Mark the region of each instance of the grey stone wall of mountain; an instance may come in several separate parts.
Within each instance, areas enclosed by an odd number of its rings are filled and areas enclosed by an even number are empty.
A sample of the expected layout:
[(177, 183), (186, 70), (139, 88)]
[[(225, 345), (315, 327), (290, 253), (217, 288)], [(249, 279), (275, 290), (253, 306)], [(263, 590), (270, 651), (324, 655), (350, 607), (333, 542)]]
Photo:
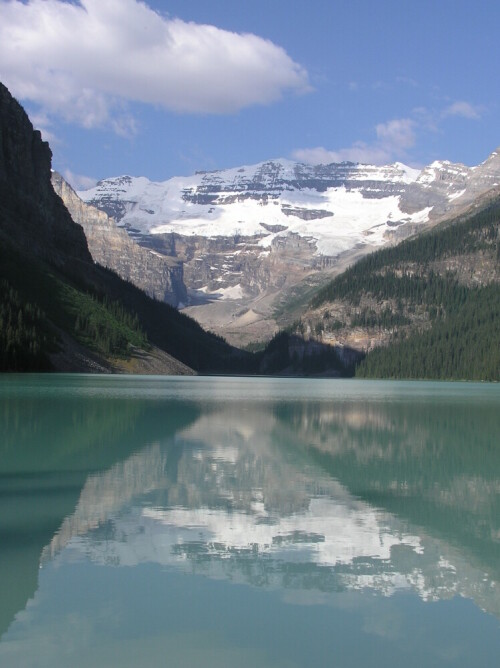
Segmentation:
[[(192, 373), (192, 368), (206, 372), (220, 372), (249, 367), (249, 358), (204, 330), (199, 325), (169, 305), (149, 298), (137, 287), (95, 263), (90, 253), (83, 228), (73, 220), (62, 200), (54, 191), (51, 181), (51, 150), (34, 129), (25, 111), (4, 86), (0, 85), (0, 278), (7, 281), (21, 307), (35, 313), (33, 329), (15, 349), (27, 361), (20, 370), (40, 370), (40, 366), (72, 372), (96, 372), (114, 371), (130, 373)], [(76, 322), (75, 305), (84, 294), (92, 295), (101, 305), (94, 312), (120, 320), (122, 311), (136, 316), (151, 346), (147, 351), (137, 348), (137, 338), (122, 332), (131, 356), (116, 361), (105, 353), (99, 341), (93, 340), (88, 348)], [(31, 354), (31, 336), (33, 332), (40, 342), (41, 360)], [(103, 223), (102, 230), (108, 240), (109, 228)], [(6, 365), (17, 368), (15, 356)], [(165, 262), (178, 264), (174, 258), (167, 258)], [(112, 327), (110, 337), (119, 330)]]
[(82, 228), (71, 220), (65, 208), (58, 198), (54, 198), (51, 183), (51, 151), (48, 143), (42, 141), (40, 132), (35, 130), (26, 114), (4, 85), (0, 83), (0, 234), (5, 235), (10, 242), (46, 259), (56, 265), (70, 265), (76, 261), (89, 261), (90, 257)]
[(363, 255), (387, 243), (395, 243), (463, 210), (479, 197), (500, 184), (500, 158), (497, 150), (481, 165), (473, 167), (447, 162), (435, 162), (422, 170), (413, 169), (399, 163), (381, 167), (348, 163), (312, 166), (284, 160), (276, 160), (228, 170), (197, 173), (190, 177), (176, 177), (162, 183), (154, 183), (145, 178), (125, 176), (103, 180), (93, 189), (78, 193), (84, 201), (113, 216), (133, 240), (160, 253), (170, 255), (182, 263), (189, 301), (186, 311), (204, 325), (239, 345), (269, 336), (292, 317), (294, 308), (314, 286), (326, 281)]
[(181, 302), (186, 302), (187, 294), (183, 279), (183, 268), (181, 263), (173, 258), (143, 247), (130, 238), (126, 231), (117, 227), (115, 221), (106, 213), (83, 202), (72, 188), (58, 172), (52, 172), (52, 186), (64, 203), (74, 221), (83, 227), (90, 252), (94, 261), (114, 271), (121, 277), (137, 286), (150, 296), (176, 306)]

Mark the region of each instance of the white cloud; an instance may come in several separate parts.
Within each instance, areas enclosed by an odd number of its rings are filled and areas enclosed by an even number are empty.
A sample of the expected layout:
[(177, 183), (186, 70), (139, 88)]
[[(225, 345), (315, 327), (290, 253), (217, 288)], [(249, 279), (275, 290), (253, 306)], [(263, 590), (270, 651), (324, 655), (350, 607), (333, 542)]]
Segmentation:
[(50, 143), (52, 147), (60, 142), (57, 137), (51, 130), (52, 124), (50, 119), (46, 113), (42, 112), (29, 113), (30, 119), (35, 129), (39, 130), (41, 132), (43, 140)]
[(380, 165), (391, 163), (395, 160), (405, 158), (407, 150), (415, 144), (415, 123), (412, 119), (405, 118), (391, 120), (386, 123), (378, 124), (375, 129), (377, 139), (370, 144), (358, 141), (351, 146), (337, 150), (328, 150), (322, 147), (318, 147), (306, 149), (299, 149), (293, 152), (293, 158), (299, 161), (314, 164), (326, 164), (346, 161)]
[(479, 105), (475, 105), (465, 101), (456, 101), (443, 108), (438, 109), (434, 108), (429, 109), (425, 107), (417, 107), (413, 109), (413, 116), (418, 122), (419, 126), (431, 131), (436, 132), (440, 130), (444, 122), (451, 117), (459, 117), (471, 120), (480, 120), (486, 111), (485, 107)]
[(473, 120), (478, 120), (481, 118), (482, 108), (478, 106), (475, 106), (465, 101), (457, 101), (447, 107), (442, 113), (442, 117), (453, 116), (457, 116)]
[(125, 103), (132, 101), (155, 105), (176, 112), (203, 113), (231, 113), (253, 104), (266, 104), (279, 100), (286, 91), (305, 92), (310, 90), (307, 72), (290, 58), (282, 48), (256, 35), (232, 33), (209, 25), (201, 25), (163, 16), (138, 0), (85, 0), (70, 3), (59, 0), (0, 0), (0, 77), (17, 98), (37, 103), (44, 112), (87, 127), (110, 126), (117, 132), (126, 134), (135, 132), (134, 122), (123, 108)]
[(70, 184), (75, 191), (82, 190), (86, 190), (91, 188), (95, 186), (97, 182), (97, 179), (83, 175), (77, 174), (66, 168), (62, 173), (62, 175), (66, 181)]
[(415, 121), (408, 118), (395, 119), (385, 123), (378, 124), (376, 127), (376, 132), (379, 142), (386, 150), (394, 152), (410, 148), (415, 144)]
[[(362, 141), (356, 141), (351, 146), (334, 150), (321, 147), (298, 149), (292, 153), (292, 157), (299, 161), (312, 164), (325, 164), (346, 161), (368, 164), (382, 165), (391, 163), (397, 160), (415, 164), (411, 158), (409, 152), (415, 145), (417, 132), (440, 132), (447, 119), (456, 116), (471, 120), (480, 120), (487, 109), (464, 101), (457, 101), (444, 108), (438, 109), (429, 109), (422, 106), (413, 108), (411, 117), (395, 119), (376, 125), (375, 129), (376, 139), (369, 143)], [(402, 80), (410, 85), (417, 84), (411, 80)]]
[(293, 152), (293, 158), (301, 162), (312, 164), (327, 164), (335, 162), (351, 162), (367, 164), (386, 164), (390, 159), (385, 151), (376, 146), (371, 146), (362, 142), (356, 142), (353, 146), (336, 150), (329, 150), (323, 147), (319, 147), (302, 149), (298, 149)]

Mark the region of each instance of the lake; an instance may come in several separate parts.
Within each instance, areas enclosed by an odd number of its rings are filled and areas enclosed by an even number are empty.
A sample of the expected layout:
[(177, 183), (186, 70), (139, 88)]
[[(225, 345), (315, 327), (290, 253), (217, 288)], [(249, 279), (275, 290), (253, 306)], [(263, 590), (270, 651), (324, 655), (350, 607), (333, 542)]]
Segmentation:
[(67, 375), (0, 375), (0, 665), (9, 668), (51, 667), (251, 667), (495, 666), (500, 655), (500, 385), (489, 384), (247, 378), (180, 378)]

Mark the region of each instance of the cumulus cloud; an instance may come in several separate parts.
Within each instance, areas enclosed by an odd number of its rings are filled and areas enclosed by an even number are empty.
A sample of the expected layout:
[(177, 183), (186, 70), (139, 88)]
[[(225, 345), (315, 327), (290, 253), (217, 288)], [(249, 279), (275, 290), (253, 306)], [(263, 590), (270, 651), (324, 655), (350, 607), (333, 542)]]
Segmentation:
[(415, 144), (415, 121), (407, 117), (402, 119), (394, 119), (386, 123), (381, 123), (376, 126), (376, 133), (380, 145), (389, 151), (398, 151), (410, 148)]
[(346, 161), (358, 163), (381, 165), (390, 163), (397, 159), (405, 159), (407, 150), (415, 144), (415, 122), (408, 118), (390, 120), (386, 123), (378, 124), (375, 129), (377, 139), (370, 143), (357, 141), (352, 146), (335, 150), (328, 150), (323, 147), (300, 149), (293, 152), (294, 159), (311, 164), (326, 164)]
[(272, 103), (288, 91), (303, 92), (310, 90), (307, 72), (290, 58), (283, 48), (253, 34), (237, 34), (209, 25), (201, 25), (161, 15), (139, 0), (84, 0), (69, 3), (62, 0), (0, 0), (0, 77), (18, 98), (36, 103), (45, 112), (88, 127), (111, 126), (117, 133), (128, 134), (135, 132), (134, 121), (123, 107), (128, 102), (142, 102), (177, 112), (200, 113), (232, 113), (250, 105)]
[(482, 109), (480, 107), (472, 105), (471, 103), (464, 101), (457, 101), (447, 107), (442, 113), (442, 117), (453, 116), (459, 116), (468, 119), (475, 120), (479, 120), (481, 116)]

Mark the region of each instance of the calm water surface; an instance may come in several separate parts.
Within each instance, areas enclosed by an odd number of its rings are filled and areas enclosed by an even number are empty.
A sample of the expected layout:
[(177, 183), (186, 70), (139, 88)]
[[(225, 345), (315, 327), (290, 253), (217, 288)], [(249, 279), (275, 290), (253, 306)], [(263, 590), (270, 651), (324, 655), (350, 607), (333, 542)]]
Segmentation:
[(317, 380), (0, 375), (0, 666), (7, 668), (56, 667), (128, 668), (166, 666), (241, 667), (496, 666), (500, 655), (500, 385)]

